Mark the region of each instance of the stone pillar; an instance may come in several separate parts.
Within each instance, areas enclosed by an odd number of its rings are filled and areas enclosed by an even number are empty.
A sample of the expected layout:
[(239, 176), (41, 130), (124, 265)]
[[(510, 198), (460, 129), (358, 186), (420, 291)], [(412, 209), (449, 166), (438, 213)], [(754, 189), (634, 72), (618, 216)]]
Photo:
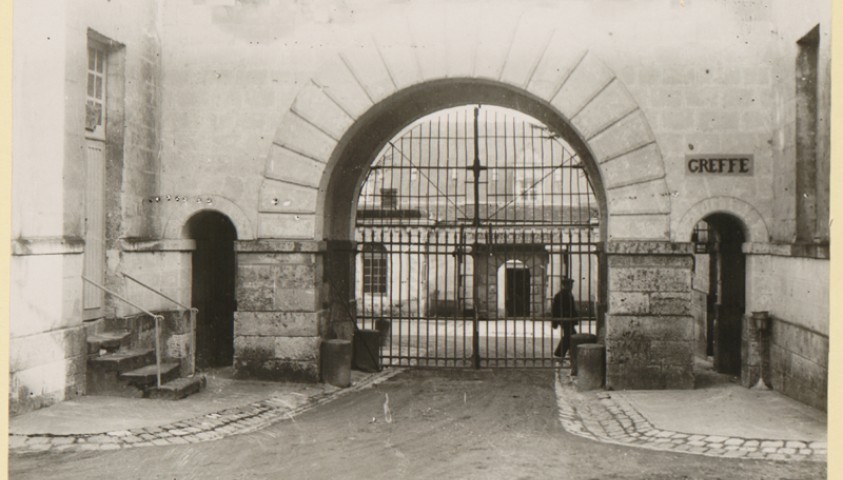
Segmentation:
[(354, 283), (356, 246), (354, 242), (348, 241), (328, 241), (324, 267), (324, 282), (322, 286), (324, 294), (323, 305), (328, 309), (328, 314), (325, 335), (329, 338), (352, 340), (354, 333), (353, 315), (356, 308), (356, 303)]
[(293, 381), (319, 381), (320, 342), (327, 328), (327, 315), (322, 303), (323, 291), (321, 284), (325, 245), (322, 241), (263, 240), (237, 241), (235, 247), (237, 258), (237, 277), (236, 281), (237, 309), (234, 322), (234, 359), (235, 373), (238, 377)]
[(693, 263), (691, 244), (681, 244), (658, 241), (609, 241), (606, 249), (608, 268), (608, 311), (606, 317), (607, 389), (642, 389), (693, 388), (693, 318), (691, 314), (691, 283)]

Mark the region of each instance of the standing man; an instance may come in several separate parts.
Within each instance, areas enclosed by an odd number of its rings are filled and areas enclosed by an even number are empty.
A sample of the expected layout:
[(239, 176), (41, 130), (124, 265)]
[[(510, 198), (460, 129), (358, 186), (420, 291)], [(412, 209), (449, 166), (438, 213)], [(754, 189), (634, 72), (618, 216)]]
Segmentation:
[(552, 327), (557, 328), (561, 323), (563, 333), (562, 337), (554, 352), (554, 355), (563, 359), (567, 353), (570, 347), (571, 337), (575, 333), (573, 321), (563, 321), (560, 319), (572, 318), (577, 317), (577, 314), (572, 291), (574, 280), (569, 278), (563, 278), (562, 283), (562, 289), (554, 297), (552, 303)]

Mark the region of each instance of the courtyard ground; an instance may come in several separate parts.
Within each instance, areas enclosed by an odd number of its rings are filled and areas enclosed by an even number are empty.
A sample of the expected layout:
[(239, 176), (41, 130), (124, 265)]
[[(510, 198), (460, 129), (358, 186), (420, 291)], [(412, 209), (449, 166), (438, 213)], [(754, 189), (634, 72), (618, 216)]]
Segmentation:
[[(51, 450), (40, 453), (13, 452), (10, 458), (10, 479), (49, 478), (74, 479), (106, 478), (141, 479), (363, 478), (368, 479), (433, 478), (523, 479), (532, 478), (608, 479), (819, 479), (827, 475), (824, 461), (785, 461), (716, 457), (655, 450), (599, 441), (566, 431), (560, 419), (560, 384), (553, 369), (531, 370), (406, 370), (381, 383), (351, 391), (330, 401), (261, 428), (208, 441), (103, 451)], [(569, 398), (569, 405), (592, 399), (589, 395)]]

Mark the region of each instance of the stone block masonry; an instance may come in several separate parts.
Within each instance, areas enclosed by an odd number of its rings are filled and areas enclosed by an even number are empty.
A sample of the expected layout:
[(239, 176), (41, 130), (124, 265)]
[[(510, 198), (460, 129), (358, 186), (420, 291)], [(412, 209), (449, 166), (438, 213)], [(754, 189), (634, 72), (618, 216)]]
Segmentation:
[(828, 410), (828, 365), (829, 339), (821, 334), (774, 317), (769, 347), (770, 378), (764, 379), (771, 383), (773, 389), (821, 410)]
[(321, 289), (317, 282), (322, 276), (322, 257), (319, 243), (282, 240), (237, 241), (237, 268), (236, 291), (238, 306), (234, 321), (234, 363), (236, 375), (242, 377), (292, 381), (319, 381), (320, 345), (326, 317), (319, 298)]
[(693, 260), (689, 245), (671, 244), (664, 242), (614, 242), (607, 246), (607, 260), (609, 269), (608, 298), (609, 307), (606, 319), (607, 389), (639, 389), (694, 388), (693, 355), (694, 325), (690, 309)]
[(830, 291), (827, 287), (829, 268), (828, 251), (823, 248), (798, 248), (794, 245), (752, 243), (746, 247), (748, 271), (748, 312), (759, 310), (768, 311), (772, 318), (769, 331), (759, 338), (755, 332), (747, 336), (746, 346), (750, 353), (743, 361), (748, 373), (743, 380), (745, 386), (754, 385), (763, 364), (765, 382), (773, 389), (819, 409), (827, 409), (829, 341), (828, 328)]

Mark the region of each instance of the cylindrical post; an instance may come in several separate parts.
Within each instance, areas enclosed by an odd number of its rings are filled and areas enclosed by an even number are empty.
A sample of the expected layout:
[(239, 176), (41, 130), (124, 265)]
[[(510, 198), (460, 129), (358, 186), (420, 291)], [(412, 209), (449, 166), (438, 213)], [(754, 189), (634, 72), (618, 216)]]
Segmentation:
[(323, 381), (331, 385), (344, 388), (351, 384), (352, 342), (348, 340), (336, 339), (323, 341), (321, 348), (321, 372)]
[(191, 376), (195, 375), (196, 365), (196, 319), (198, 312), (198, 308), (190, 308), (190, 343), (191, 353), (190, 366), (191, 364), (190, 374)]
[(584, 334), (572, 334), (570, 342), (571, 373), (572, 377), (578, 374), (578, 368), (577, 357), (578, 347), (583, 344), (596, 343), (597, 339), (597, 336), (593, 334)]
[(587, 343), (578, 345), (576, 353), (577, 360), (579, 365), (579, 373), (576, 380), (576, 388), (580, 391), (593, 390), (602, 388), (605, 376), (605, 346), (601, 344), (591, 343)]

